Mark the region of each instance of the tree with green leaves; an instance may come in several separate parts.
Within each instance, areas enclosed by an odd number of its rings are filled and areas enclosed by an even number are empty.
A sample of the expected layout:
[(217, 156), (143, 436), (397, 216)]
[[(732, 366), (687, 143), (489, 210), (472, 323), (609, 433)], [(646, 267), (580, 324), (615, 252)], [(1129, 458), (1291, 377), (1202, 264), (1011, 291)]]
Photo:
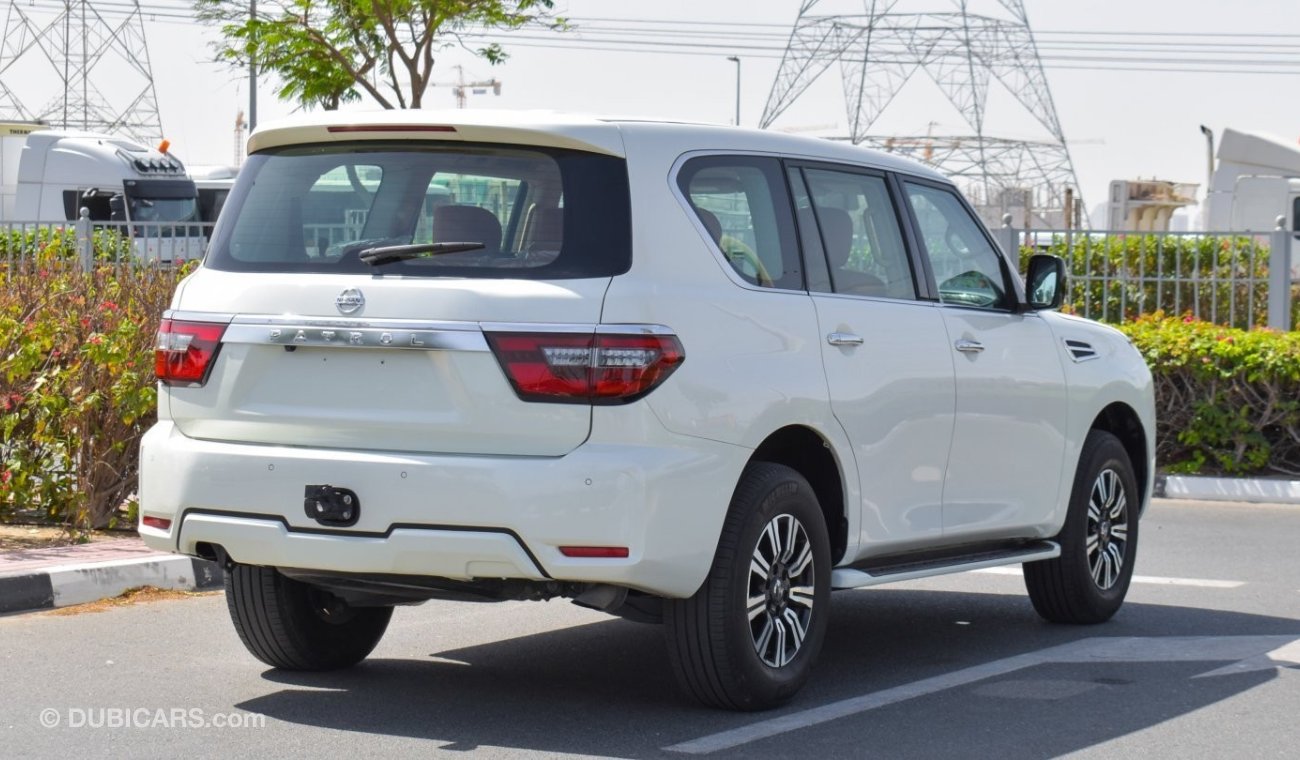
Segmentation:
[(217, 44), (217, 59), (242, 68), (250, 63), (280, 78), (279, 98), (333, 110), (342, 103), (360, 100), (363, 92), (384, 108), (420, 108), (431, 79), (436, 55), (449, 48), (461, 47), (495, 65), (507, 57), (499, 42), (475, 47), (466, 41), (467, 34), (517, 29), (531, 25), (563, 30), (565, 21), (550, 14), (554, 0), (260, 0), (254, 17), (246, 0), (195, 0), (200, 20), (220, 25), (223, 40)]

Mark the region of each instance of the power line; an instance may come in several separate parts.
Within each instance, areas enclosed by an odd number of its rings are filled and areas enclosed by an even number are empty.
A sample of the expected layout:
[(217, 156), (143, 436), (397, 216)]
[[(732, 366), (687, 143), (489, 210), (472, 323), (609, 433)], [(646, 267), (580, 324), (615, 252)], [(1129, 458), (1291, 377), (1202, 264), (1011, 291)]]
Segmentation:
[[(668, 49), (684, 54), (696, 49), (708, 51), (702, 54), (716, 57), (725, 52), (748, 51), (747, 56), (757, 58), (780, 58), (784, 48), (760, 45), (729, 45), (706, 42), (689, 42), (654, 39), (629, 40), (605, 37), (565, 37), (531, 35), (515, 33), (501, 34), (483, 32), (467, 34), (467, 38), (480, 39), (525, 47), (547, 47), (557, 49), (578, 49), (603, 52), (656, 52), (660, 49)], [(1249, 73), (1300, 73), (1300, 56), (1293, 60), (1241, 59), (1217, 57), (1176, 57), (1109, 55), (1067, 55), (1051, 52), (1041, 56), (1044, 61), (1063, 62), (1070, 64), (1085, 63), (1108, 64), (1138, 64), (1167, 66), (1170, 71), (1193, 71), (1197, 73), (1215, 73), (1217, 69), (1199, 68), (1210, 66), (1241, 67), (1257, 67)], [(897, 45), (878, 45), (878, 50), (893, 52), (899, 50)], [(1262, 70), (1260, 67), (1296, 67), (1296, 72), (1279, 69)], [(1220, 73), (1248, 73), (1244, 71), (1233, 70)], [(880, 63), (868, 57), (866, 63)], [(529, 45), (524, 43), (544, 43)]]

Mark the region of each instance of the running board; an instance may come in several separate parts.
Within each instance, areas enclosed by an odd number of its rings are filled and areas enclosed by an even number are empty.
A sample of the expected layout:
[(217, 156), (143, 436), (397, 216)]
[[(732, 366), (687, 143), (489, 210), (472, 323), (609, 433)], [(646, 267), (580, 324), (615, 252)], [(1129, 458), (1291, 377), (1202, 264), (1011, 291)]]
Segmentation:
[(1061, 550), (1059, 545), (1051, 541), (1038, 541), (1018, 548), (984, 552), (925, 561), (912, 561), (890, 566), (871, 567), (870, 571), (850, 568), (837, 568), (832, 570), (831, 585), (833, 589), (860, 588), (902, 581), (1033, 561), (1052, 559), (1060, 556)]

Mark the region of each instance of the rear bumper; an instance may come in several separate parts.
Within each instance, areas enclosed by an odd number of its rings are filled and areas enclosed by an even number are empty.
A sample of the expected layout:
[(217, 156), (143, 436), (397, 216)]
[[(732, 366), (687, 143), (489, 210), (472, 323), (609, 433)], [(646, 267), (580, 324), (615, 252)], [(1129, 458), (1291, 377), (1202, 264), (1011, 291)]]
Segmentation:
[[(141, 451), (140, 514), (173, 520), (169, 532), (141, 526), (141, 535), (152, 548), (195, 555), (201, 543), (220, 545), (235, 561), (248, 564), (352, 573), (424, 575), (456, 579), (513, 578), (609, 583), (676, 597), (692, 595), (708, 571), (734, 485), (750, 453), (745, 448), (638, 427), (652, 443), (586, 444), (563, 457), (435, 456), (214, 442), (187, 438), (169, 421), (161, 421), (144, 436)], [(304, 485), (329, 484), (355, 490), (361, 505), (358, 523), (346, 529), (326, 528), (307, 517), (302, 507)], [(630, 549), (627, 559), (565, 558), (560, 546), (621, 546)]]

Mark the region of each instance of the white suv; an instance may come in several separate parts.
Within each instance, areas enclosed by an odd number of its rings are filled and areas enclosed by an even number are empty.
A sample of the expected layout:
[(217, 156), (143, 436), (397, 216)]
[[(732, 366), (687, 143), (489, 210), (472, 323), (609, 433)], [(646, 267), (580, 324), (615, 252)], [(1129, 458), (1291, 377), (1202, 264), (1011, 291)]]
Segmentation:
[(231, 619), (251, 654), (276, 668), (327, 669), (357, 664), (382, 636), (394, 606), (435, 598), (546, 599), (555, 597), (664, 626), (671, 661), (685, 689), (707, 704), (736, 709), (768, 708), (790, 698), (806, 680), (826, 632), (832, 590), (1022, 562), (1032, 603), (1050, 621), (1088, 623), (1109, 619), (1124, 599), (1135, 559), (1139, 515), (1151, 492), (1155, 427), (1151, 378), (1141, 356), (1118, 331), (1058, 313), (1065, 269), (1057, 258), (1034, 257), (1028, 289), (953, 185), (929, 168), (846, 144), (736, 128), (528, 114), (405, 112), (329, 114), (259, 129), (201, 267), (181, 284), (158, 332), (159, 420), (142, 441), (141, 532), (150, 546), (223, 562)]

